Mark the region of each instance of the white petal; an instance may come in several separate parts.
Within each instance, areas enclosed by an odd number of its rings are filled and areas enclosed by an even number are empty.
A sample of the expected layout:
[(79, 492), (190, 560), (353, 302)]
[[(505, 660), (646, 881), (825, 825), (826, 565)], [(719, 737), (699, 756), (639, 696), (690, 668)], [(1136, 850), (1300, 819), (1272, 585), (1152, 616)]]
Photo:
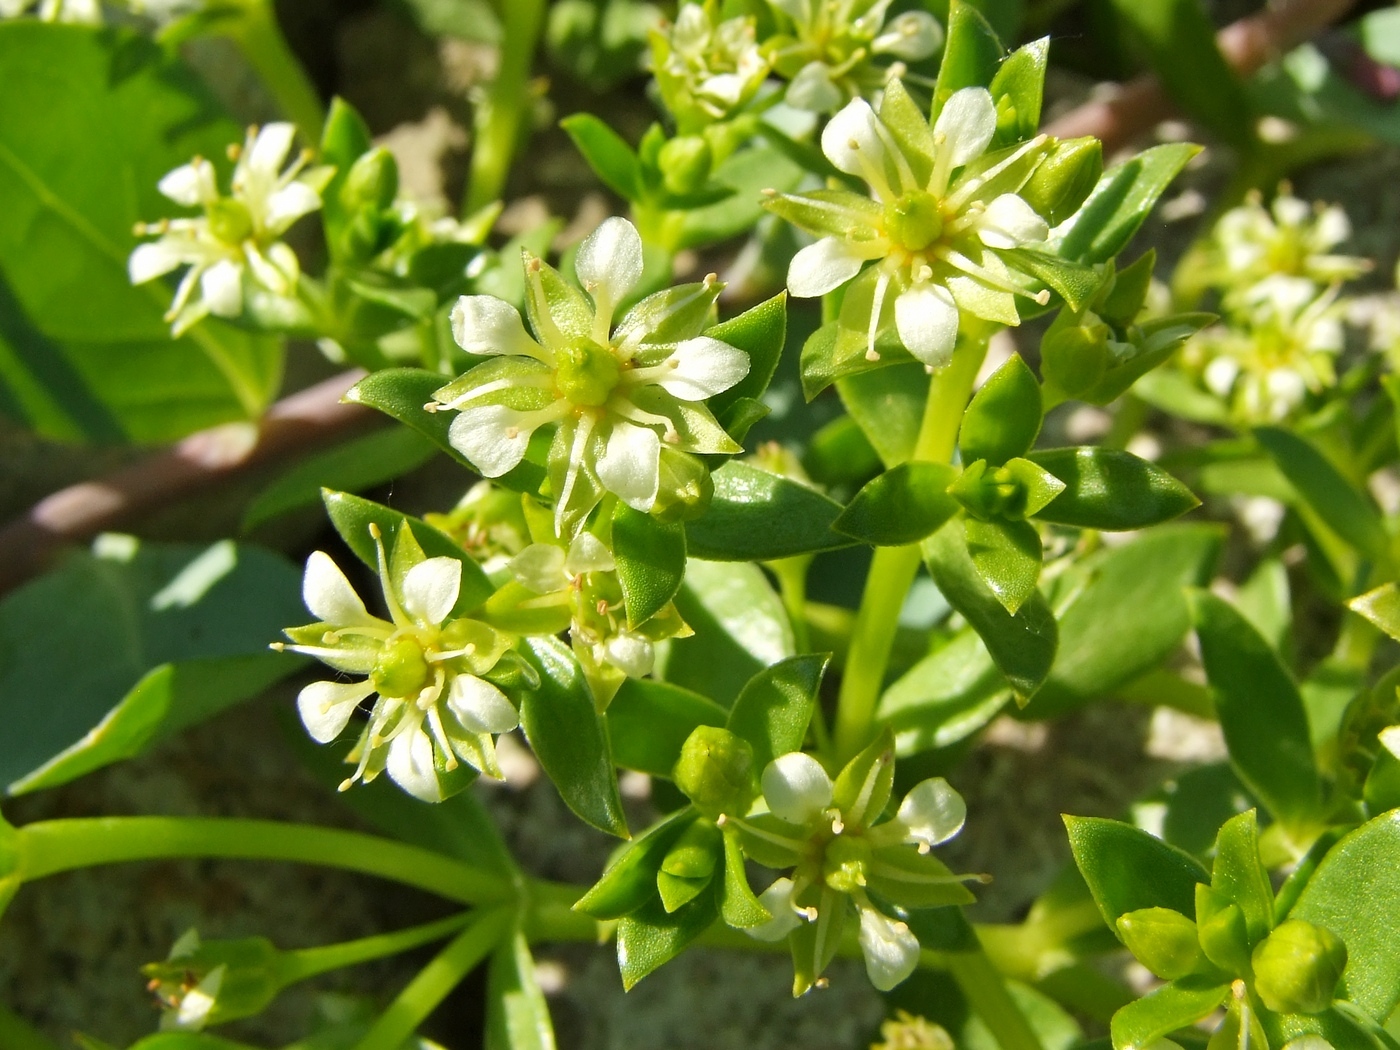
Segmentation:
[(237, 317), (242, 308), (242, 267), (229, 260), (221, 260), (206, 270), (200, 280), (201, 297), (212, 313), (221, 317)]
[(749, 935), (762, 941), (773, 942), (781, 940), (804, 922), (793, 906), (792, 895), (794, 885), (791, 879), (784, 877), (776, 880), (757, 898), (773, 918), (758, 926), (745, 929)]
[(462, 566), (458, 560), (444, 555), (428, 559), (414, 566), (407, 572), (401, 585), (401, 599), (404, 610), (425, 625), (439, 625), (447, 618), (459, 597)]
[(612, 553), (598, 537), (588, 532), (582, 532), (574, 539), (569, 548), (563, 570), (570, 576), (576, 576), (588, 572), (600, 572), (611, 571), (616, 568), (616, 562)]
[(817, 818), (832, 804), (833, 784), (825, 770), (815, 758), (803, 752), (793, 752), (774, 759), (763, 772), (761, 782), (762, 792), (771, 812), (780, 819), (793, 824), (804, 825)]
[(494, 296), (484, 295), (461, 296), (451, 311), (451, 326), (454, 339), (463, 350), (473, 355), (528, 355), (539, 346), (526, 333), (520, 314), (515, 307)]
[(344, 730), (360, 701), (373, 692), (373, 686), (367, 681), (348, 683), (317, 681), (301, 689), (297, 699), (298, 712), (310, 736), (319, 743), (330, 743)]
[(889, 991), (909, 977), (917, 966), (920, 948), (918, 940), (905, 923), (892, 921), (872, 907), (861, 907), (860, 912), (860, 926), (859, 941), (866, 964), (867, 973), (872, 984), (878, 991)]
[(967, 87), (957, 91), (948, 99), (934, 126), (935, 140), (942, 135), (945, 139), (939, 149), (949, 151), (949, 168), (957, 168), (982, 155), (992, 140), (996, 129), (996, 111), (989, 92), (981, 87)]
[(139, 285), (169, 272), (184, 263), (183, 253), (169, 240), (163, 239), (155, 242), (138, 245), (132, 252), (128, 261), (128, 270), (130, 282), (134, 285)]
[(828, 112), (841, 105), (846, 96), (842, 90), (831, 78), (829, 69), (825, 64), (815, 61), (803, 67), (791, 80), (786, 91), (785, 100), (788, 105), (796, 109), (817, 113)]
[(990, 247), (1007, 249), (1019, 247), (1025, 244), (1042, 242), (1048, 237), (1049, 229), (1045, 220), (1018, 195), (1007, 193), (999, 196), (989, 203), (978, 221), (977, 229), (981, 241)]
[(897, 16), (888, 23), (885, 30), (873, 41), (872, 48), (873, 52), (890, 54), (907, 61), (919, 61), (933, 54), (943, 42), (944, 35), (942, 27), (932, 14), (925, 11), (907, 11)]
[(539, 594), (546, 594), (561, 590), (568, 586), (569, 580), (565, 567), (566, 553), (562, 547), (546, 543), (536, 543), (526, 547), (509, 562), (509, 568), (512, 575), (522, 585)]
[(200, 1031), (205, 1027), (215, 1005), (227, 969), (227, 965), (219, 965), (213, 969), (191, 989), (182, 996), (177, 1007), (163, 1014), (160, 1025), (163, 1030), (188, 1031)]
[(905, 828), (908, 841), (932, 847), (948, 840), (958, 833), (965, 823), (967, 811), (965, 802), (961, 795), (942, 778), (931, 778), (921, 782), (908, 792), (898, 810), (897, 819)]
[(313, 188), (299, 181), (293, 181), (286, 186), (272, 193), (266, 201), (266, 211), (263, 218), (264, 226), (274, 235), (279, 234), (299, 218), (316, 210), (321, 206), (321, 198)]
[(1394, 725), (1381, 730), (1378, 735), (1378, 740), (1395, 758), (1400, 759), (1400, 725)]
[(914, 285), (899, 295), (895, 302), (896, 329), (903, 344), (919, 361), (933, 368), (941, 368), (951, 360), (959, 324), (959, 312), (949, 292), (943, 287), (926, 283)]
[(1347, 240), (1351, 235), (1351, 225), (1345, 212), (1338, 206), (1332, 206), (1325, 209), (1317, 218), (1313, 234), (1315, 242), (1322, 248), (1333, 247)]
[(374, 622), (348, 580), (330, 556), (323, 551), (313, 551), (306, 562), (302, 592), (306, 606), (320, 621), (337, 626), (349, 626)]
[(618, 217), (609, 217), (581, 243), (575, 259), (575, 270), (580, 283), (598, 298), (600, 293), (611, 304), (617, 304), (640, 280), (643, 267), (642, 241), (636, 228), (628, 220)]
[(449, 442), (475, 465), (485, 477), (492, 478), (501, 476), (520, 463), (526, 452), (533, 429), (525, 426), (525, 414), (501, 405), (489, 405), (465, 409), (453, 419), (449, 429)]
[(447, 705), (470, 732), (497, 734), (512, 731), (519, 723), (519, 716), (516, 709), (499, 689), (490, 683), (471, 675), (457, 675), (450, 684)]
[(878, 127), (878, 119), (868, 103), (862, 98), (856, 98), (834, 115), (823, 130), (821, 139), (822, 149), (829, 160), (841, 171), (864, 178), (872, 172), (882, 172), (885, 166), (886, 146)]
[(1293, 226), (1300, 226), (1308, 219), (1310, 212), (1309, 205), (1301, 199), (1288, 195), (1280, 195), (1273, 201), (1272, 212), (1277, 222), (1282, 225)]
[(187, 207), (195, 207), (217, 196), (213, 165), (206, 160), (198, 159), (167, 173), (158, 184), (159, 191), (172, 201)]
[(646, 638), (630, 632), (624, 632), (606, 640), (603, 647), (606, 661), (631, 678), (642, 678), (652, 671), (655, 661), (654, 645)]
[(665, 364), (671, 369), (670, 375), (658, 382), (660, 386), (675, 397), (688, 401), (699, 401), (729, 389), (745, 377), (751, 368), (748, 354), (726, 343), (710, 337), (701, 336), (682, 341)]
[(279, 172), (291, 148), (295, 133), (295, 125), (285, 122), (274, 122), (266, 125), (260, 130), (253, 143), (246, 159), (248, 167), (260, 173), (275, 174)]
[(787, 281), (789, 291), (796, 297), (811, 298), (827, 294), (856, 276), (867, 257), (855, 245), (837, 237), (825, 237), (798, 251), (791, 260)]
[(1218, 396), (1225, 397), (1230, 393), (1239, 374), (1240, 370), (1238, 363), (1232, 358), (1221, 356), (1215, 358), (1208, 363), (1203, 374), (1205, 385)]
[(653, 430), (618, 420), (614, 426), (596, 466), (597, 475), (604, 487), (635, 509), (646, 512), (654, 506), (659, 484), (659, 465), (660, 439)]
[(386, 767), (386, 771), (396, 784), (413, 796), (427, 802), (441, 802), (443, 797), (434, 764), (434, 751), (431, 739), (421, 724), (396, 735), (389, 746)]

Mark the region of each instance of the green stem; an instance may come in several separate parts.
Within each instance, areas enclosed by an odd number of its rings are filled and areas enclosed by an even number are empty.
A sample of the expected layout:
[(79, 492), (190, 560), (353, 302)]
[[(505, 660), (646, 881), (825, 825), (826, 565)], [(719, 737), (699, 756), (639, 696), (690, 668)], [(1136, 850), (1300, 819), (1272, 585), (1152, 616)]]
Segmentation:
[(251, 66), (285, 115), (295, 123), (306, 140), (313, 145), (320, 143), (324, 120), (324, 106), (318, 92), (287, 43), (278, 23), (272, 0), (252, 0), (245, 5), (244, 13), (230, 33)]
[[(853, 631), (839, 693), (834, 736), (838, 761), (844, 763), (870, 741), (876, 708), (903, 603), (921, 561), (919, 545), (881, 548), (875, 551)], [(952, 459), (962, 415), (987, 348), (985, 338), (960, 342), (949, 365), (932, 379), (920, 431), (910, 460), (948, 463)]]
[(284, 952), (280, 976), (285, 986), (327, 972), (405, 952), (455, 933), (472, 920), (474, 913), (464, 912), (437, 921), (387, 933), (329, 945)]
[(983, 951), (951, 954), (946, 955), (947, 968), (973, 1009), (986, 1025), (1003, 1050), (1043, 1050), (1038, 1038), (1010, 993), (1005, 981)]
[(275, 860), (341, 868), (397, 881), (461, 903), (491, 903), (511, 900), (514, 894), (508, 883), (437, 853), (375, 836), (308, 825), (255, 820), (157, 817), (119, 817), (51, 820), (29, 824), (17, 830), (20, 881), (29, 881), (69, 870), (119, 862), (188, 857)]
[(793, 633), (795, 649), (800, 654), (812, 651), (806, 615), (806, 597), (807, 573), (812, 560), (810, 556), (803, 555), (765, 563), (776, 578), (779, 585), (780, 596), (789, 618)]
[(421, 970), (379, 1017), (353, 1050), (398, 1050), (439, 1004), (501, 940), (511, 926), (513, 909), (501, 908), (479, 917)]
[(528, 82), (543, 21), (544, 0), (510, 0), (501, 5), (504, 21), (498, 76), (486, 89), (476, 107), (473, 123), (475, 134), (463, 214), (469, 215), (499, 199), (502, 195), (528, 103)]

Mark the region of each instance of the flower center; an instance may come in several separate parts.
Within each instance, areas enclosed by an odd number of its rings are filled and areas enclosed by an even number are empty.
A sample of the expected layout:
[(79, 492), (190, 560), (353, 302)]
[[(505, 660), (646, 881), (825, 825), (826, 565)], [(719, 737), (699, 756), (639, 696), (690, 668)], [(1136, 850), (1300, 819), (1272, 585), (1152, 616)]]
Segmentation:
[(414, 637), (401, 636), (384, 647), (370, 676), (370, 681), (381, 695), (396, 698), (407, 698), (416, 696), (433, 680), (433, 672), (420, 641)]
[(247, 208), (240, 201), (229, 198), (222, 198), (209, 204), (206, 208), (210, 232), (218, 239), (228, 244), (240, 244), (252, 234), (253, 228), (252, 218)]
[(561, 395), (575, 405), (597, 407), (605, 404), (620, 379), (621, 368), (616, 356), (610, 349), (590, 340), (583, 340), (567, 347), (558, 353), (555, 383)]
[(940, 238), (943, 232), (943, 217), (939, 201), (931, 194), (925, 191), (915, 190), (904, 194), (886, 206), (884, 214), (885, 230), (890, 239), (906, 250), (912, 252), (921, 251)]
[(842, 836), (833, 840), (826, 848), (823, 866), (823, 877), (826, 885), (840, 893), (853, 893), (866, 885), (868, 868), (872, 859), (872, 850), (868, 842), (859, 837)]

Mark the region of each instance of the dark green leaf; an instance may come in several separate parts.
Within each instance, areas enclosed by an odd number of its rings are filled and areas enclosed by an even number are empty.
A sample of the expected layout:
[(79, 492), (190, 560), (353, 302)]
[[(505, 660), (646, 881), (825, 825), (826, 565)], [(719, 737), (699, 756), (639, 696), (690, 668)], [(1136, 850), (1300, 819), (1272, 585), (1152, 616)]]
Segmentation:
[(1056, 229), (1048, 247), (1065, 258), (1090, 264), (1107, 261), (1123, 250), (1167, 187), (1190, 159), (1200, 151), (1200, 147), (1184, 143), (1171, 143), (1150, 148), (1104, 173), (1098, 185), (1076, 215)]
[(638, 911), (622, 918), (617, 929), (617, 952), (624, 988), (630, 990), (637, 982), (674, 957), (692, 941), (712, 925), (719, 914), (717, 898), (719, 887), (714, 886), (671, 914), (667, 913), (659, 899), (652, 899)]
[(714, 494), (706, 514), (685, 526), (689, 552), (696, 557), (713, 560), (763, 561), (849, 546), (852, 541), (831, 529), (841, 512), (841, 506), (810, 487), (742, 462), (731, 461), (713, 473)]
[(709, 698), (672, 684), (646, 679), (629, 679), (624, 682), (608, 707), (607, 716), (614, 761), (618, 766), (669, 779), (685, 741), (698, 725), (723, 727), (726, 723), (729, 712)]
[(676, 248), (707, 248), (721, 241), (749, 233), (764, 214), (762, 190), (770, 188), (785, 192), (794, 190), (806, 175), (804, 168), (776, 149), (765, 146), (738, 150), (718, 165), (713, 174), (713, 182), (733, 189), (733, 195), (717, 203), (685, 210), (682, 216)]
[(281, 382), (282, 340), (245, 332), (208, 318), (177, 341), (162, 318), (174, 295), (174, 284), (159, 280), (132, 287), (127, 268), (136, 223), (172, 216), (182, 211), (156, 189), (160, 178), (196, 155), (222, 159), (227, 146), (244, 135), (187, 66), (147, 39), (120, 29), (50, 24), (24, 19), (0, 23), (0, 62), (6, 86), (0, 113), (0, 342), (0, 412), (49, 437), (63, 440), (165, 442), (225, 421), (257, 418)]
[(963, 87), (987, 87), (992, 83), (1003, 57), (1002, 45), (988, 21), (972, 4), (961, 0), (953, 0), (950, 5), (945, 46), (934, 94), (930, 121), (935, 121), (950, 96)]
[(455, 540), (420, 519), (400, 513), (382, 505), (347, 493), (323, 490), (322, 495), (328, 517), (351, 551), (373, 570), (378, 568), (378, 552), (370, 527), (375, 525), (381, 533), (386, 554), (391, 552), (399, 528), (406, 524), (428, 558), (442, 556), (456, 559), (462, 567), (459, 597), (452, 614), (461, 615), (479, 608), (496, 590), (480, 567)]
[(1023, 521), (983, 521), (968, 517), (965, 521), (966, 546), (972, 561), (982, 579), (1009, 615), (1014, 617), (1025, 602), (1035, 593), (1042, 561), (1042, 546), (1038, 530), (1031, 523)]
[(579, 112), (560, 120), (560, 126), (568, 133), (574, 144), (597, 176), (606, 186), (625, 200), (635, 202), (641, 199), (645, 192), (640, 163), (635, 152), (607, 123), (590, 113)]
[(1042, 596), (1034, 593), (1014, 615), (1009, 613), (983, 580), (969, 554), (962, 521), (954, 519), (923, 543), (923, 554), (934, 581), (950, 604), (967, 619), (981, 637), (994, 661), (1022, 701), (1029, 699), (1045, 681), (1055, 657), (1058, 634), (1054, 617)]
[[(1019, 48), (1008, 56), (1001, 64), (988, 88), (999, 108), (1008, 104), (1015, 117), (1010, 130), (1003, 130), (999, 119), (998, 137), (992, 142), (994, 149), (1032, 138), (1039, 128), (1041, 110), (1049, 48), (1049, 37), (1043, 37)], [(1005, 35), (1004, 39), (1012, 39), (1012, 35)]]
[(1064, 819), (1075, 860), (1108, 926), (1113, 929), (1121, 914), (1148, 908), (1163, 907), (1190, 916), (1195, 912), (1195, 887), (1208, 881), (1208, 874), (1191, 856), (1139, 829), (1119, 821), (1066, 815)]
[(677, 839), (697, 819), (693, 807), (687, 806), (654, 825), (636, 839), (621, 847), (600, 878), (574, 906), (574, 910), (601, 920), (618, 919), (636, 910), (656, 897), (656, 875), (666, 854)]
[(742, 399), (759, 400), (768, 388), (776, 370), (786, 339), (787, 296), (784, 292), (744, 312), (707, 330), (705, 334), (742, 350), (749, 355), (750, 367), (748, 374), (734, 386), (709, 399), (707, 404), (717, 416)]
[(927, 400), (930, 380), (923, 366), (915, 362), (906, 362), (845, 377), (836, 381), (838, 393), (850, 416), (859, 426), (886, 466), (892, 467), (909, 459), (913, 452)]
[(1029, 458), (1065, 483), (1066, 489), (1035, 516), (1040, 520), (1086, 528), (1105, 530), (1126, 530), (1143, 528), (1170, 520), (1198, 506), (1200, 501), (1180, 482), (1165, 471), (1125, 451), (1109, 448), (1082, 447), (1045, 450), (1031, 453)]
[(567, 805), (577, 816), (598, 829), (625, 838), (628, 834), (604, 718), (596, 712), (592, 695), (570, 649), (555, 638), (537, 638), (524, 639), (521, 649), (540, 675), (540, 689), (523, 693), (521, 722), (532, 749)]
[(860, 490), (833, 525), (836, 530), (862, 542), (877, 546), (898, 546), (917, 542), (936, 531), (960, 509), (958, 502), (947, 494), (947, 486), (957, 475), (957, 469), (949, 465), (921, 462), (905, 462), (878, 476)]
[(493, 954), (488, 975), (485, 1050), (555, 1050), (556, 1044), (547, 1002), (536, 978), (534, 960), (524, 934), (518, 928), (512, 936), (505, 939)]
[(113, 761), (135, 756), (160, 740), (251, 697), (298, 667), (298, 661), (267, 651), (283, 627), (306, 619), (299, 598), (299, 572), (281, 556), (226, 540), (208, 547), (140, 542), (130, 536), (101, 536), (90, 553), (75, 554), (63, 565), (8, 595), (0, 604), (0, 635), (6, 656), (0, 666), (0, 712), (8, 729), (0, 757), (0, 782), (10, 794), (58, 785)]
[(755, 771), (761, 772), (776, 757), (801, 749), (816, 704), (818, 691), (830, 656), (823, 654), (791, 657), (762, 670), (745, 685), (730, 711), (726, 727), (753, 746)]
[(424, 464), (437, 450), (420, 434), (407, 428), (394, 426), (350, 441), (324, 452), (315, 454), (283, 474), (260, 492), (243, 515), (242, 528), (248, 530), (290, 511), (320, 502), (322, 488), (350, 491), (363, 490), (401, 476)]
[(1228, 983), (1216, 983), (1200, 978), (1185, 978), (1163, 986), (1149, 995), (1118, 1010), (1112, 1018), (1111, 1034), (1114, 1050), (1143, 1050), (1177, 1030), (1190, 1028), (1198, 1021), (1212, 1013), (1225, 1001), (1231, 989)]
[(619, 502), (613, 516), (613, 552), (616, 558), (618, 579), (624, 596), (629, 628), (638, 627), (668, 605), (675, 596), (684, 578), (686, 557), (685, 528), (678, 523), (662, 523), (650, 515), (635, 510)]
[(1297, 687), (1275, 653), (1247, 620), (1224, 600), (1206, 591), (1193, 591), (1190, 596), (1192, 615), (1213, 697), (1232, 763), (1243, 782), (1267, 805), (1274, 818), (1284, 822), (1305, 822), (1317, 816), (1320, 803), (1320, 786), (1306, 715)]
[(946, 747), (966, 738), (992, 720), (1010, 701), (1010, 690), (977, 634), (969, 627), (919, 662), (888, 687), (880, 699), (878, 718), (896, 730), (898, 752), (902, 754)]
[(1000, 465), (1013, 458), (1025, 455), (1031, 448), (1040, 430), (1042, 419), (1042, 404), (1040, 387), (1034, 375), (1019, 354), (1013, 354), (987, 381), (972, 399), (964, 414), (958, 439), (963, 461), (969, 463), (983, 459), (994, 465)]

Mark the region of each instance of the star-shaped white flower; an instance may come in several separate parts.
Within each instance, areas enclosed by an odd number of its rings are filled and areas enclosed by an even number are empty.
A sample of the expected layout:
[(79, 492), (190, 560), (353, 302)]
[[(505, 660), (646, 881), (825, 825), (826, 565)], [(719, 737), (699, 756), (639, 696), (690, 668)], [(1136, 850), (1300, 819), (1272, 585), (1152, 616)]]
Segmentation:
[(758, 45), (754, 20), (750, 15), (719, 20), (713, 4), (685, 3), (680, 8), (673, 26), (653, 37), (653, 69), (666, 106), (676, 116), (683, 134), (701, 130), (706, 123), (726, 119), (754, 97), (768, 73), (768, 64)]

